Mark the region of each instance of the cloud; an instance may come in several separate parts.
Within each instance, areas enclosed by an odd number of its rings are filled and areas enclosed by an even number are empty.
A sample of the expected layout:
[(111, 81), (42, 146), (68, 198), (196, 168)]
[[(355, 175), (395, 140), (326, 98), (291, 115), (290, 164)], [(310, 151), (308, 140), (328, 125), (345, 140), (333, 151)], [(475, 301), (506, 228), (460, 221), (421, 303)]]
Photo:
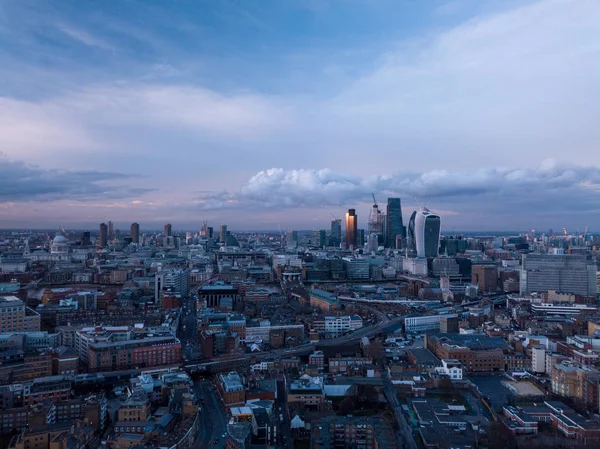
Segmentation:
[(100, 38), (94, 36), (88, 32), (83, 30), (76, 29), (69, 25), (61, 24), (57, 26), (59, 30), (66, 35), (71, 38), (90, 47), (97, 47), (106, 50), (114, 51), (114, 47), (104, 40)]
[[(123, 132), (129, 142), (134, 141), (139, 146), (152, 140), (148, 135), (154, 135), (166, 140), (181, 138), (183, 134), (214, 142), (259, 142), (281, 133), (292, 121), (292, 108), (283, 102), (247, 91), (222, 94), (203, 88), (186, 85), (166, 85), (147, 83), (115, 83), (106, 85), (96, 85), (78, 89), (74, 88), (48, 98), (44, 98), (37, 101), (0, 97), (0, 146), (9, 156), (23, 158), (24, 151), (29, 158), (69, 154), (76, 150), (79, 156), (84, 152), (90, 153), (111, 151), (123, 156)], [(199, 148), (194, 148), (193, 154), (197, 154)]]
[(535, 213), (544, 210), (568, 210), (579, 204), (586, 209), (600, 210), (600, 168), (571, 165), (548, 160), (533, 169), (511, 168), (484, 168), (472, 171), (454, 172), (446, 170), (434, 170), (426, 172), (400, 172), (392, 175), (356, 176), (335, 172), (329, 169), (313, 170), (309, 169), (287, 170), (275, 168), (262, 171), (253, 176), (236, 192), (205, 192), (195, 200), (201, 209), (214, 210), (234, 208), (247, 209), (263, 208), (268, 209), (313, 208), (350, 206), (370, 201), (371, 193), (375, 193), (383, 203), (385, 196), (399, 196), (410, 202), (415, 198), (419, 201), (427, 201), (432, 198), (435, 205), (466, 211), (486, 210), (490, 213), (502, 213), (514, 206), (521, 206)]
[(47, 202), (65, 199), (70, 199), (82, 201), (101, 199), (116, 199), (139, 195), (151, 190), (143, 189), (115, 185), (114, 182), (129, 180), (132, 176), (119, 173), (115, 173), (95, 171), (72, 171), (49, 169), (45, 169), (20, 162), (8, 160), (0, 157), (0, 203), (9, 203), (33, 201), (38, 202)]

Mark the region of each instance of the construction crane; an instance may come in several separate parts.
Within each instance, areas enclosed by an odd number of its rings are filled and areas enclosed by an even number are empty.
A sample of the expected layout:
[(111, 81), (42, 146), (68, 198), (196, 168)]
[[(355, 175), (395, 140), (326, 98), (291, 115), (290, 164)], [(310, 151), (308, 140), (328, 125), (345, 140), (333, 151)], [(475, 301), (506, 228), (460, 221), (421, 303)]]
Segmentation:
[(584, 243), (584, 245), (587, 240), (588, 232), (588, 225), (586, 225), (583, 237)]
[(374, 207), (377, 207), (378, 205), (378, 204), (374, 195), (374, 193), (372, 193), (372, 195), (374, 202)]

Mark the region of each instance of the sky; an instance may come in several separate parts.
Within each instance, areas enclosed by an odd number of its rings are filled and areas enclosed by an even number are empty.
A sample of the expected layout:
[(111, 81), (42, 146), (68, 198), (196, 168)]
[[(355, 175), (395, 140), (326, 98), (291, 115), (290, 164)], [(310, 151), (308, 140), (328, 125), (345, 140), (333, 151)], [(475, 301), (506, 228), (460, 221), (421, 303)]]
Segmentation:
[(213, 225), (228, 224), (231, 230), (328, 228), (333, 215), (341, 219), (348, 207), (356, 208), (360, 226), (365, 228), (373, 192), (381, 206), (389, 196), (401, 196), (405, 220), (422, 202), (442, 216), (443, 230), (504, 230), (600, 228), (600, 14), (598, 0), (224, 0), (103, 0), (3, 0), (0, 4), (0, 228), (95, 228), (107, 219), (124, 229), (135, 220), (144, 229), (158, 229), (168, 221), (177, 229), (199, 229), (204, 219)]

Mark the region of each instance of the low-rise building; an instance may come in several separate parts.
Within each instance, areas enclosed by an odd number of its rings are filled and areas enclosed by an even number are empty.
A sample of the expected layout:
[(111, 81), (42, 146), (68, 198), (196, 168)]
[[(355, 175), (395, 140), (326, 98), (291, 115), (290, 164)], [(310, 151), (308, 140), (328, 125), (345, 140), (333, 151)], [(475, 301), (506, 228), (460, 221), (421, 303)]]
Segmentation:
[(245, 390), (241, 376), (236, 372), (231, 372), (226, 374), (219, 374), (217, 377), (217, 388), (224, 404), (228, 408), (245, 404), (246, 399)]

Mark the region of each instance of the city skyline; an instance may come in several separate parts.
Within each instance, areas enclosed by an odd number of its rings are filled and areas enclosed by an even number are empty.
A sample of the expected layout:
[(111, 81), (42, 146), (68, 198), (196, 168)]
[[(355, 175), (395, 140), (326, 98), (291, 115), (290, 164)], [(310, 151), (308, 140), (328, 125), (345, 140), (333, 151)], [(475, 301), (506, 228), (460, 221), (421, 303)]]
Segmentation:
[(5, 4), (0, 18), (0, 124), (0, 227), (93, 226), (109, 217), (115, 223), (179, 223), (189, 228), (205, 219), (226, 222), (235, 229), (313, 228), (333, 214), (341, 217), (347, 208), (355, 208), (364, 218), (372, 194), (404, 198), (405, 207), (417, 209), (421, 201), (443, 217), (448, 228), (471, 230), (592, 227), (600, 218), (600, 158), (596, 149), (600, 131), (594, 124), (600, 112), (596, 62), (600, 56), (599, 3), (552, 0), (525, 1), (387, 2), (327, 2), (320, 6), (300, 0), (263, 8), (251, 3), (155, 5), (134, 1), (118, 9), (91, 4), (64, 5), (34, 0)]

